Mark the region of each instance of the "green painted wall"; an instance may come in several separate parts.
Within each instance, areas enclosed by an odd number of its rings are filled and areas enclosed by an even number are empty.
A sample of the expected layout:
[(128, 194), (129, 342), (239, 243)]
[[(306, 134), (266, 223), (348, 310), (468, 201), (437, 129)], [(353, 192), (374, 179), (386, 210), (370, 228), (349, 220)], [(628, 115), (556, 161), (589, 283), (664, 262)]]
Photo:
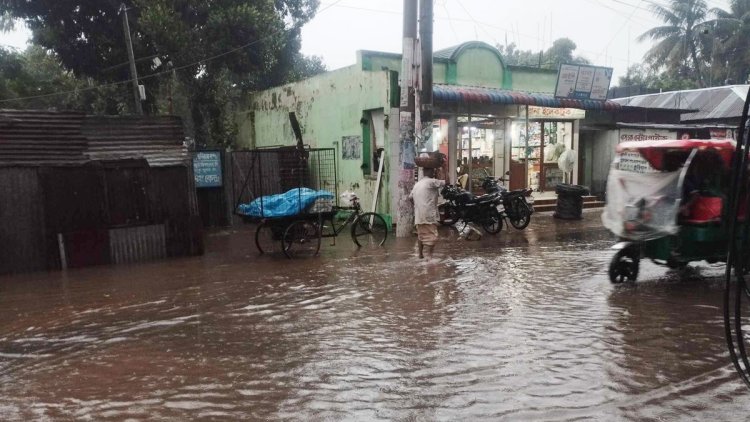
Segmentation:
[(502, 88), (503, 76), (503, 66), (497, 54), (485, 48), (469, 48), (461, 52), (457, 60), (456, 66), (457, 72), (457, 85), (477, 86), (496, 88)]
[[(257, 93), (251, 96), (247, 111), (237, 115), (240, 129), (238, 144), (239, 148), (252, 148), (285, 145), (294, 145), (296, 141), (288, 117), (290, 111), (295, 111), (303, 131), (303, 140), (312, 147), (337, 149), (338, 191), (352, 190), (357, 193), (365, 209), (370, 210), (375, 183), (374, 176), (363, 176), (363, 160), (342, 160), (342, 136), (363, 136), (363, 128), (360, 122), (365, 110), (382, 109), (387, 116), (389, 112), (390, 79), (388, 71), (362, 71), (360, 64), (325, 73), (306, 80)], [(387, 172), (384, 172), (378, 206), (379, 212), (388, 213), (389, 201)], [(381, 145), (388, 151), (387, 121), (385, 135)], [(365, 149), (360, 144), (360, 152)]]
[(522, 91), (542, 93), (554, 93), (557, 77), (557, 71), (552, 70), (518, 67), (509, 67), (510, 79), (510, 89)]
[[(358, 136), (365, 141), (367, 137), (360, 122), (367, 111), (381, 109), (386, 117), (390, 115), (391, 107), (398, 108), (398, 76), (401, 66), (401, 56), (397, 54), (366, 51), (359, 51), (355, 65), (325, 73), (306, 80), (257, 93), (249, 98), (247, 109), (237, 115), (239, 130), (238, 147), (253, 148), (286, 145), (294, 145), (296, 141), (287, 114), (294, 110), (303, 129), (303, 140), (314, 147), (337, 149), (338, 191), (352, 190), (358, 194), (365, 209), (370, 210), (375, 182), (375, 169), (363, 169), (364, 157), (357, 160), (344, 160), (342, 156), (342, 136)], [(434, 61), (433, 80), (439, 84), (455, 84), (548, 93), (554, 92), (557, 71), (552, 71), (513, 66), (504, 67), (496, 50), (473, 43), (461, 49), (456, 61), (438, 59)], [(386, 167), (380, 189), (378, 212), (390, 213), (389, 172)], [(387, 158), (392, 136), (397, 136), (398, 130), (389, 130), (389, 123), (399, 125), (386, 119), (380, 146), (385, 147)], [(368, 148), (362, 143), (359, 149), (363, 155)]]
[[(401, 72), (401, 55), (369, 51), (358, 51), (358, 63), (361, 64), (363, 70), (372, 70), (374, 71), (386, 69), (393, 70)], [(438, 60), (433, 62), (433, 79), (434, 83), (442, 84), (446, 83), (447, 62)]]

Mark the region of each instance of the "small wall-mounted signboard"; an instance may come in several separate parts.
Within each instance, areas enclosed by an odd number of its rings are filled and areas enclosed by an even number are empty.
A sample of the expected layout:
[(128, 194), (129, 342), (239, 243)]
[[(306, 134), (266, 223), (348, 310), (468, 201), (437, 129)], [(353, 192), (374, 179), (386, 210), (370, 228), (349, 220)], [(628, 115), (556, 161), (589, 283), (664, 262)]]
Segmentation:
[(194, 154), (193, 161), (193, 166), (196, 188), (201, 188), (222, 187), (222, 176), (221, 151), (199, 151)]
[(362, 138), (359, 136), (343, 136), (342, 139), (342, 158), (345, 160), (360, 160), (361, 156)]
[(560, 98), (598, 100), (602, 101), (606, 100), (613, 72), (612, 68), (581, 65), (561, 64), (558, 73), (558, 77), (555, 92), (555, 97)]

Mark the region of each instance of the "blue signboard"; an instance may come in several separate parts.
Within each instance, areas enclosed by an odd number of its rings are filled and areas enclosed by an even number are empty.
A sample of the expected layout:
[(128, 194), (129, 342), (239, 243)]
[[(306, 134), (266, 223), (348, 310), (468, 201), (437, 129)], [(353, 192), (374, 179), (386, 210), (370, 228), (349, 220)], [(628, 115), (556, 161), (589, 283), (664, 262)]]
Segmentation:
[(221, 153), (220, 151), (201, 151), (194, 154), (193, 165), (196, 187), (199, 188), (222, 187), (222, 176)]

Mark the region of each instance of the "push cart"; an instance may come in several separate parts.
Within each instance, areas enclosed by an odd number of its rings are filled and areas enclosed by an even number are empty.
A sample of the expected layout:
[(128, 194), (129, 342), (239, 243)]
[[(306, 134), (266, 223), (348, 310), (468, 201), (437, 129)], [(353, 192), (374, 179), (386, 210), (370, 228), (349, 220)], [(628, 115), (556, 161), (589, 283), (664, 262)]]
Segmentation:
[(232, 169), (234, 177), (235, 211), (245, 222), (256, 225), (255, 234), (255, 244), (261, 254), (274, 251), (278, 246), (287, 258), (313, 256), (319, 253), (322, 238), (336, 238), (348, 225), (353, 242), (359, 247), (367, 245), (382, 246), (387, 238), (389, 228), (382, 216), (376, 213), (363, 212), (356, 196), (349, 197), (347, 206), (338, 206), (338, 196), (336, 172), (336, 150), (331, 148), (319, 149), (298, 145), (294, 147), (284, 147), (232, 152)]

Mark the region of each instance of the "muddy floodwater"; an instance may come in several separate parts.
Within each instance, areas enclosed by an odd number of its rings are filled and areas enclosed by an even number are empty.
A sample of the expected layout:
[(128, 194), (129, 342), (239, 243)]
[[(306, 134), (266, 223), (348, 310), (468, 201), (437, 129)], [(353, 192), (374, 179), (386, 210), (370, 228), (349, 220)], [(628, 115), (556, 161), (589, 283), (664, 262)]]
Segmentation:
[(381, 420), (676, 421), (745, 420), (750, 412), (750, 394), (733, 371), (723, 339), (721, 304), (723, 266), (702, 263), (681, 274), (644, 263), (638, 284), (611, 286), (606, 274), (613, 237), (601, 227), (597, 212), (586, 212), (582, 222), (559, 221), (537, 214), (524, 232), (506, 228), (497, 236), (477, 242), (458, 241), (450, 231), (441, 232), (446, 240), (438, 246), (436, 262), (424, 263), (415, 257), (413, 239), (389, 239), (385, 249), (358, 249), (343, 235), (334, 247), (324, 240), (320, 257), (293, 261), (276, 256), (258, 257), (246, 227), (209, 233), (207, 256), (130, 266), (95, 268), (0, 278), (0, 421), (50, 420), (304, 420)]

